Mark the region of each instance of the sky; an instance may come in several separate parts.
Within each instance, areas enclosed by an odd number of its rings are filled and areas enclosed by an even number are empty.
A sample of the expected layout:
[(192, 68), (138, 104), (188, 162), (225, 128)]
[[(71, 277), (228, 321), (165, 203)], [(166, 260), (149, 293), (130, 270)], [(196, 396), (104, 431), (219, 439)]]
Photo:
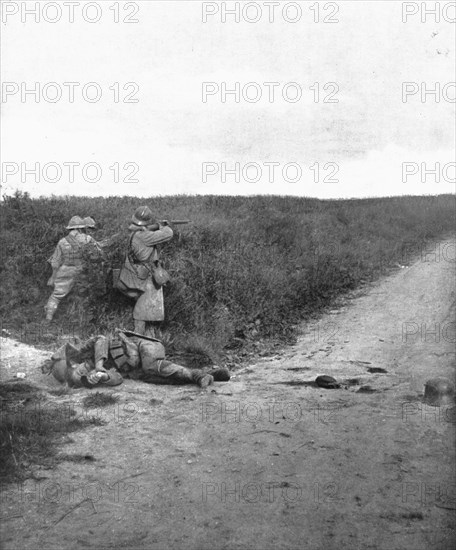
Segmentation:
[[(73, 22), (63, 2), (2, 2), (1, 45), (1, 146), (2, 194), (11, 194), (17, 188), (34, 196), (65, 195), (108, 196), (115, 195), (150, 196), (182, 194), (212, 194), (235, 195), (270, 194), (333, 198), (451, 193), (455, 190), (454, 126), (455, 114), (455, 10), (447, 3), (426, 2), (426, 7), (440, 6), (438, 14), (424, 13), (421, 2), (363, 1), (309, 2), (247, 2), (206, 2), (183, 0), (148, 0), (129, 2), (102, 1), (73, 3)], [(240, 16), (223, 13), (237, 8)], [(21, 94), (35, 87), (39, 94)], [(38, 13), (23, 13), (36, 5)], [(223, 89), (240, 92), (223, 95)], [(70, 101), (71, 85), (75, 97)]]

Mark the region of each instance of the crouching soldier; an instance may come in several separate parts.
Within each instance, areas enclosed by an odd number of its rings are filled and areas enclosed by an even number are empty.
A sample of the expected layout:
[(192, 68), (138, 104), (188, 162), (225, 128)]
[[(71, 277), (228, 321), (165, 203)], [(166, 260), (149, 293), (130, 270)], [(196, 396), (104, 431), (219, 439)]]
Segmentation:
[(48, 374), (52, 373), (56, 379), (63, 383), (67, 382), (70, 387), (89, 387), (119, 385), (124, 377), (142, 380), (149, 383), (162, 384), (195, 384), (202, 388), (206, 388), (215, 381), (228, 381), (230, 377), (228, 369), (215, 367), (207, 371), (203, 371), (199, 369), (192, 370), (166, 360), (164, 346), (159, 340), (131, 332), (118, 330), (114, 336), (110, 337), (98, 336), (91, 339), (78, 349), (68, 344), (56, 352), (42, 367), (42, 372)]
[(48, 282), (48, 286), (55, 287), (45, 306), (46, 320), (51, 322), (60, 303), (72, 290), (77, 279), (83, 271), (84, 265), (84, 254), (93, 260), (101, 254), (101, 249), (93, 238), (82, 231), (87, 227), (84, 220), (78, 216), (73, 216), (67, 227), (69, 231), (68, 235), (60, 240), (51, 258), (48, 260), (52, 267), (52, 274)]

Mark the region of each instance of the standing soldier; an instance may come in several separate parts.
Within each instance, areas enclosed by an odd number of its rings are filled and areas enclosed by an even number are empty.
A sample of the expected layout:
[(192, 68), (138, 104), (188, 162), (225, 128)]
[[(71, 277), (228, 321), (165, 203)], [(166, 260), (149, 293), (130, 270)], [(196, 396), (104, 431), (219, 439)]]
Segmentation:
[(153, 337), (159, 335), (159, 323), (164, 320), (164, 309), (163, 286), (167, 281), (167, 274), (161, 266), (157, 246), (171, 240), (173, 236), (173, 230), (164, 222), (154, 223), (152, 212), (146, 205), (137, 208), (131, 219), (131, 223), (128, 229), (131, 233), (124, 265), (121, 270), (117, 287), (121, 291), (128, 296), (137, 299), (133, 312), (136, 333), (146, 334), (146, 323), (150, 323), (147, 327), (147, 335)]
[(53, 286), (54, 289), (45, 307), (46, 321), (52, 321), (54, 315), (61, 300), (70, 293), (75, 283), (77, 276), (83, 271), (83, 254), (87, 251), (91, 257), (97, 256), (101, 253), (101, 249), (93, 238), (82, 231), (86, 226), (83, 219), (78, 216), (73, 216), (70, 221), (67, 227), (69, 231), (68, 235), (60, 240), (51, 258), (48, 260), (52, 267), (52, 274), (48, 282), (48, 286)]

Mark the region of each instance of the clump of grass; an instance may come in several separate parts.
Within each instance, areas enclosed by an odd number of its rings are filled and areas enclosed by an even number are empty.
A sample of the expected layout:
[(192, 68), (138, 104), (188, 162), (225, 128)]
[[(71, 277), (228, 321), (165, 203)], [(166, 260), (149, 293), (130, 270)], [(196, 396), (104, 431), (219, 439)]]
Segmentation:
[(217, 355), (211, 342), (206, 338), (196, 335), (192, 335), (185, 337), (180, 337), (176, 339), (171, 350), (167, 350), (168, 356), (167, 354), (168, 359), (188, 368), (202, 368), (213, 365), (217, 362)]
[(37, 395), (38, 390), (28, 384), (0, 384), (0, 395), (14, 396), (14, 399), (2, 399), (2, 413), (0, 417), (0, 479), (7, 482), (16, 479), (24, 479), (30, 476), (34, 465), (38, 464), (52, 466), (57, 460), (57, 449), (59, 443), (66, 434), (94, 426), (100, 426), (107, 423), (98, 417), (89, 417), (77, 418), (74, 410), (69, 407), (40, 401), (38, 406), (28, 406), (20, 399), (25, 395), (30, 396)]
[(28, 383), (24, 382), (8, 382), (0, 384), (0, 399), (9, 399), (33, 395), (36, 395), (38, 391), (36, 387)]
[(95, 408), (104, 407), (118, 403), (119, 397), (111, 393), (94, 392), (83, 398), (83, 404), (85, 408)]

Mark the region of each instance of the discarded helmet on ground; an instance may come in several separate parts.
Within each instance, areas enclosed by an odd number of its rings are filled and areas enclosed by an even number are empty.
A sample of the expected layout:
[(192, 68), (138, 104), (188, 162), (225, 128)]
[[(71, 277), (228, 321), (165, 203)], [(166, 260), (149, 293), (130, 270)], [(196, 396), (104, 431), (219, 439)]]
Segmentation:
[(131, 219), (133, 224), (139, 226), (146, 226), (153, 222), (153, 216), (152, 212), (148, 206), (139, 206), (135, 211)]
[(423, 402), (432, 406), (438, 406), (450, 404), (454, 402), (455, 387), (452, 381), (443, 377), (439, 377), (428, 380), (425, 384), (425, 388)]
[(85, 227), (90, 228), (94, 228), (96, 227), (96, 223), (94, 219), (91, 217), (85, 217), (83, 220)]
[(86, 226), (83, 219), (79, 216), (73, 216), (70, 220), (66, 228), (67, 229), (81, 229), (86, 227)]
[(323, 388), (330, 389), (335, 389), (340, 387), (340, 385), (335, 378), (332, 377), (327, 375), (321, 375), (317, 377), (315, 381), (318, 386)]

